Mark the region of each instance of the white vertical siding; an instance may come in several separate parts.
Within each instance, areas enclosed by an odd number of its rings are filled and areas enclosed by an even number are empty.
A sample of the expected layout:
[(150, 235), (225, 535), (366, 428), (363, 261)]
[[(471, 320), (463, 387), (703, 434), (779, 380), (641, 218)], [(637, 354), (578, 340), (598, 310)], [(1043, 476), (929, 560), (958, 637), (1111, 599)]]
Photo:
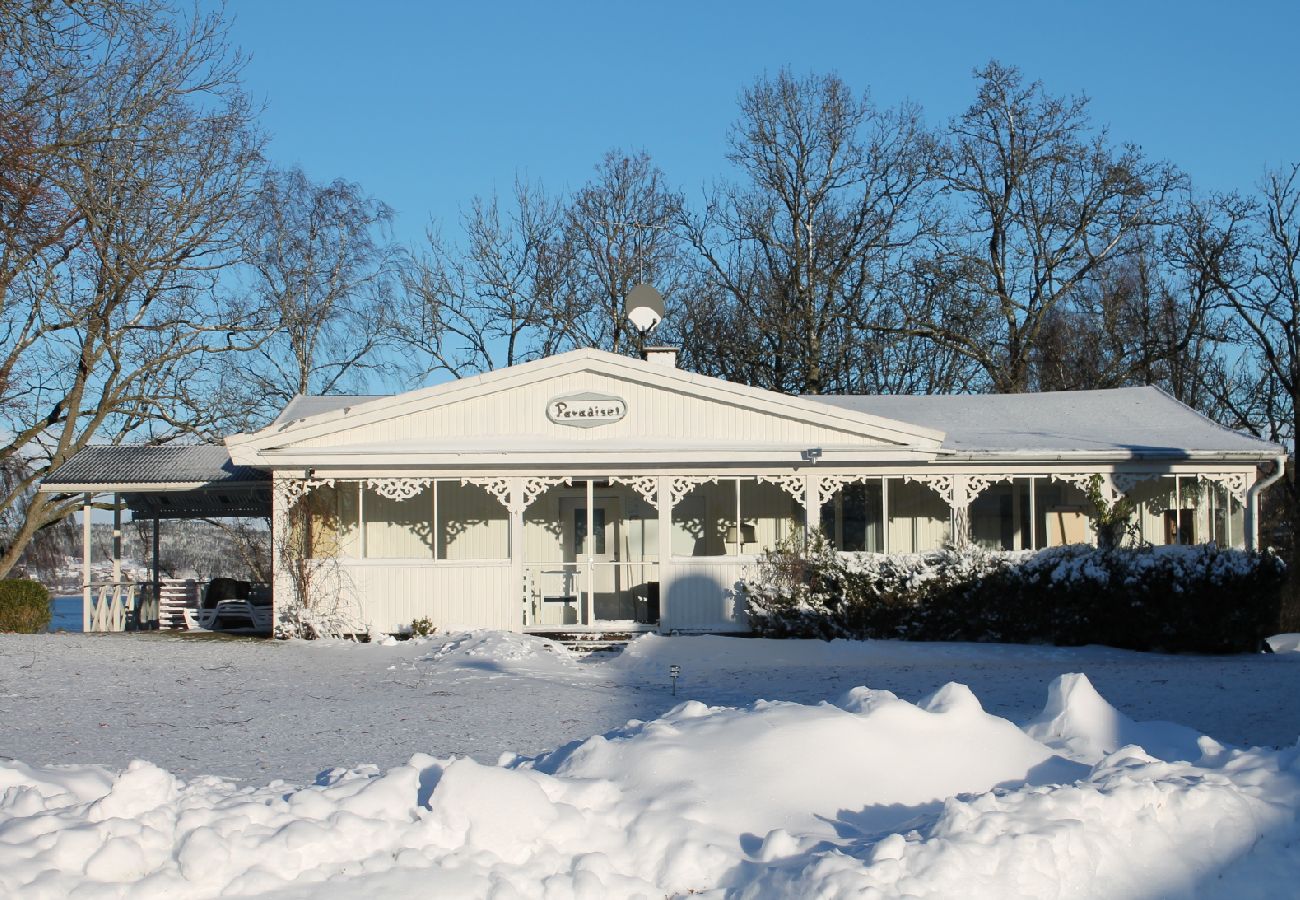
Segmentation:
[[(718, 399), (701, 397), (606, 374), (574, 372), (507, 387), (487, 395), (413, 411), (327, 436), (305, 440), (300, 447), (445, 439), (449, 436), (538, 435), (576, 441), (597, 441), (641, 437), (664, 439), (716, 440), (734, 444), (739, 436), (755, 442), (789, 442), (813, 446), (823, 443), (852, 443), (871, 447), (885, 443), (854, 432), (744, 408)], [(546, 417), (547, 402), (562, 395), (588, 392), (617, 396), (627, 401), (627, 413), (623, 420), (589, 429), (554, 424)]]
[(358, 603), (358, 614), (370, 629), (394, 634), (416, 618), (429, 618), (441, 632), (463, 627), (519, 630), (522, 626), (522, 599), (520, 589), (513, 585), (509, 562), (440, 563), (426, 564), (394, 562), (380, 565), (343, 562), (341, 568)]
[(743, 607), (734, 595), (734, 585), (754, 563), (740, 560), (680, 559), (673, 560), (671, 575), (665, 583), (661, 597), (661, 630), (748, 630), (748, 619)]

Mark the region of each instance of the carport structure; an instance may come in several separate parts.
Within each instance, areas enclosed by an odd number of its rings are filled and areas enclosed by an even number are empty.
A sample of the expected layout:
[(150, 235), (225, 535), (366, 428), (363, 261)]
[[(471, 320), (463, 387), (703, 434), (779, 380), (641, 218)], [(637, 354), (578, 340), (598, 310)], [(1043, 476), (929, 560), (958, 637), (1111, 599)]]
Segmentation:
[[(83, 631), (112, 631), (157, 627), (162, 586), (159, 569), (160, 520), (260, 517), (270, 517), (272, 509), (270, 472), (253, 467), (235, 465), (223, 445), (87, 446), (46, 478), (39, 490), (66, 496), (82, 495), (82, 565)], [(122, 512), (129, 509), (134, 519), (152, 520), (152, 576), (149, 582), (127, 581), (121, 576)], [(113, 572), (110, 580), (96, 583), (92, 578), (91, 513), (98, 498), (112, 495), (113, 533)]]

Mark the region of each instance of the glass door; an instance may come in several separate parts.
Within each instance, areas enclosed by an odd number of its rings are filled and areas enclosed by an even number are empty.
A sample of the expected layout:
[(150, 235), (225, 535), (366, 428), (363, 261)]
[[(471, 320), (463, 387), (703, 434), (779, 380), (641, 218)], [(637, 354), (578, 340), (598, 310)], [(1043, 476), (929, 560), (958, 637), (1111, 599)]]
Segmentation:
[(565, 538), (564, 558), (567, 567), (573, 565), (578, 573), (576, 582), (583, 596), (582, 624), (594, 624), (600, 621), (629, 621), (634, 617), (631, 609), (624, 610), (620, 560), (620, 519), (618, 498), (595, 497), (589, 507), (585, 498), (565, 498), (562, 503)]

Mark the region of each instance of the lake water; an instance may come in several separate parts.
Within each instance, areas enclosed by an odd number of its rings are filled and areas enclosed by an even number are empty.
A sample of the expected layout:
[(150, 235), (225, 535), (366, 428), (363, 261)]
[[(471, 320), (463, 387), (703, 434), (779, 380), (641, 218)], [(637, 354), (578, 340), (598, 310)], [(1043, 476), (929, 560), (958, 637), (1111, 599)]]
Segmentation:
[(62, 629), (71, 632), (82, 632), (83, 614), (83, 598), (79, 595), (72, 596), (56, 596), (51, 599), (52, 618), (48, 630), (52, 632)]

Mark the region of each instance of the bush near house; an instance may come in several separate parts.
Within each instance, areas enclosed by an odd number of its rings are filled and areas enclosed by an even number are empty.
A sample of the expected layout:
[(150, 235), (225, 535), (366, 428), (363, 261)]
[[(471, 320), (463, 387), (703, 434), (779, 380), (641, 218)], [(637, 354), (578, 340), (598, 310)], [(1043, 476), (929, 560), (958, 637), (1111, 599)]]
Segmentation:
[(41, 633), (48, 628), (51, 618), (50, 596), (47, 589), (39, 582), (23, 579), (0, 580), (0, 632)]
[(755, 576), (737, 585), (756, 633), (769, 637), (868, 638), (961, 641), (1043, 642), (1067, 645), (1095, 643), (1130, 649), (1211, 652), (1252, 652), (1276, 629), (1286, 565), (1274, 554), (1219, 549), (1214, 546), (1151, 547), (1102, 550), (1081, 544), (1032, 552), (1001, 552), (951, 548), (915, 555), (838, 554), (819, 537), (806, 552), (786, 545), (763, 556)]

